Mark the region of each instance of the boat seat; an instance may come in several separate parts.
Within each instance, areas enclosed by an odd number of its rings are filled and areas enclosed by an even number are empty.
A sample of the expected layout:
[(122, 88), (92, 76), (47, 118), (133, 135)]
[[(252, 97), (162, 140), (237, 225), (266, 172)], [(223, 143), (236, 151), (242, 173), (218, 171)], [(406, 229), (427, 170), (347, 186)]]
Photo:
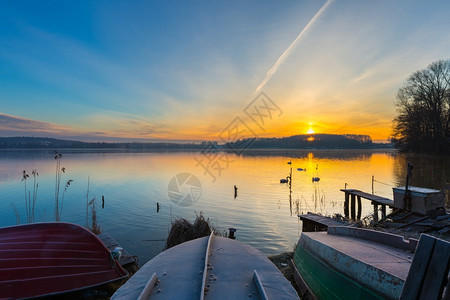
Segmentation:
[[(402, 300), (421, 299), (434, 300), (443, 299), (450, 299), (449, 273), (450, 259), (450, 243), (426, 234), (422, 234), (415, 252), (413, 260), (404, 285), (400, 299)], [(443, 297), (444, 289), (447, 294)]]

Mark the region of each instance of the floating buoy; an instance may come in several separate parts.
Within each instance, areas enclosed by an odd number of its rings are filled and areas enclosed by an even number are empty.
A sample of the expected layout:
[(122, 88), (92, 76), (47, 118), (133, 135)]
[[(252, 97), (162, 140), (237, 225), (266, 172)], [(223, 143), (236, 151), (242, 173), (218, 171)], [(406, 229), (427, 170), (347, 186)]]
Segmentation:
[(318, 177), (312, 177), (312, 182), (316, 182), (320, 181), (320, 178)]
[(301, 168), (297, 168), (298, 171), (306, 171), (306, 169)]

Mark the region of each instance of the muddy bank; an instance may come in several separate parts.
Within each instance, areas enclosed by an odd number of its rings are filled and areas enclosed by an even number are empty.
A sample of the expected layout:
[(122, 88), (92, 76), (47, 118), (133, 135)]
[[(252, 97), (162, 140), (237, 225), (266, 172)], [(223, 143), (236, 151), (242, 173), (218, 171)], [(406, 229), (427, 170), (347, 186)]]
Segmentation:
[(298, 287), (295, 281), (292, 267), (290, 262), (293, 257), (294, 252), (284, 252), (282, 253), (277, 255), (269, 256), (268, 258), (272, 261), (285, 277), (291, 284), (297, 292), (300, 297), (300, 292)]

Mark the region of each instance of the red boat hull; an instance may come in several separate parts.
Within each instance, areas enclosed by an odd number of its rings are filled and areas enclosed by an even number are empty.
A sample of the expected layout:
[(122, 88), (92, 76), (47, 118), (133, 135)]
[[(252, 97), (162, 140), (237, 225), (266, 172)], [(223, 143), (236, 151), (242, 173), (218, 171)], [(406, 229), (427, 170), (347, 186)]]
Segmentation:
[(86, 229), (78, 225), (67, 223), (39, 223), (0, 228), (0, 298), (11, 298), (16, 299), (36, 297), (57, 294), (86, 288), (121, 279), (127, 276), (127, 272), (111, 256), (110, 252), (96, 236)]

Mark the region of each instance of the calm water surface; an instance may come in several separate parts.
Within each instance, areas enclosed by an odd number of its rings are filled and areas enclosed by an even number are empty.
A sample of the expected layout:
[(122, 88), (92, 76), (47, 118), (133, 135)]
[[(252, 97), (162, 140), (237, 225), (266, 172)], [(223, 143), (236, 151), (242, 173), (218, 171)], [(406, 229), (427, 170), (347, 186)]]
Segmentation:
[[(102, 230), (108, 232), (133, 255), (138, 255), (141, 265), (162, 251), (172, 218), (181, 217), (193, 220), (200, 211), (222, 232), (230, 227), (237, 228), (237, 238), (255, 247), (268, 255), (291, 250), (298, 239), (301, 229), (297, 214), (311, 211), (326, 214), (343, 213), (343, 193), (338, 190), (347, 187), (372, 192), (372, 174), (375, 178), (374, 193), (392, 199), (392, 187), (405, 185), (406, 165), (409, 160), (415, 165), (412, 185), (439, 189), (450, 181), (450, 161), (448, 157), (397, 154), (392, 151), (305, 150), (301, 151), (261, 151), (247, 152), (242, 155), (227, 153), (222, 158), (221, 170), (211, 168), (216, 181), (200, 167), (194, 157), (202, 158), (201, 153), (179, 152), (134, 153), (64, 151), (61, 165), (67, 169), (62, 178), (61, 191), (67, 179), (73, 180), (64, 197), (62, 221), (86, 225), (86, 200), (88, 177), (90, 178), (89, 200), (96, 199), (99, 224)], [(17, 220), (13, 205), (17, 208), (22, 224), (26, 219), (24, 193), (24, 184), (21, 180), (22, 171), (36, 169), (39, 173), (35, 219), (39, 222), (54, 220), (55, 161), (51, 151), (0, 151), (0, 226), (15, 225)], [(201, 198), (191, 207), (181, 207), (171, 203), (168, 197), (168, 184), (175, 175), (184, 172), (193, 173), (201, 182)], [(278, 183), (289, 174), (288, 161), (292, 161), (293, 175), (292, 195), (290, 199), (288, 185)], [(371, 205), (363, 201), (363, 216), (371, 214)], [(27, 188), (32, 191), (32, 179), (28, 179)], [(238, 186), (238, 197), (234, 198), (234, 185)], [(313, 183), (311, 179), (316, 176), (320, 177), (319, 183)], [(105, 196), (105, 208), (101, 208), (101, 197)], [(162, 206), (158, 213), (156, 202)], [(300, 167), (307, 171), (296, 171)]]

